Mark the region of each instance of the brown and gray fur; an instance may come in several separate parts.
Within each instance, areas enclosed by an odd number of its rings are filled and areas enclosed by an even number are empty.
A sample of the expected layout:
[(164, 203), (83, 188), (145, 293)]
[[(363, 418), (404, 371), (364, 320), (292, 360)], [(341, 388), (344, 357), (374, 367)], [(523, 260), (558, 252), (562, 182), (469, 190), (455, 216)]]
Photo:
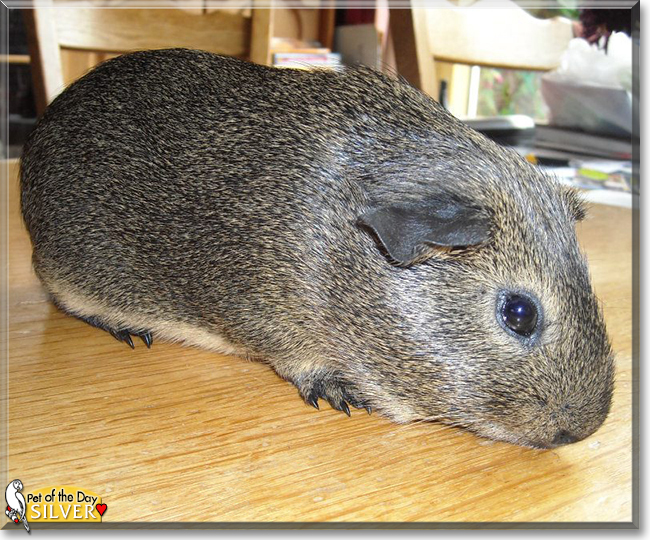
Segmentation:
[[(129, 54), (102, 64), (63, 92), (49, 107), (27, 143), (21, 163), (22, 211), (32, 240), (34, 268), (55, 302), (65, 311), (118, 335), (147, 335), (260, 359), (293, 384), (309, 404), (323, 397), (336, 409), (347, 410), (347, 403), (377, 411), (398, 422), (427, 419), (462, 425), (480, 435), (529, 446), (551, 447), (582, 439), (597, 430), (609, 412), (613, 383), (613, 359), (602, 316), (575, 233), (575, 222), (585, 215), (580, 199), (509, 149), (502, 148), (466, 126), (407, 83), (361, 67), (338, 72), (273, 69), (197, 51), (178, 49)], [(478, 245), (457, 249), (420, 244), (406, 265), (392, 259), (362, 218), (377, 208), (426, 206), (428, 201), (445, 201), (471, 209), (489, 224), (488, 237)], [(506, 291), (523, 291), (540, 301), (540, 321), (536, 339), (522, 340), (504, 330), (498, 319), (498, 298)]]

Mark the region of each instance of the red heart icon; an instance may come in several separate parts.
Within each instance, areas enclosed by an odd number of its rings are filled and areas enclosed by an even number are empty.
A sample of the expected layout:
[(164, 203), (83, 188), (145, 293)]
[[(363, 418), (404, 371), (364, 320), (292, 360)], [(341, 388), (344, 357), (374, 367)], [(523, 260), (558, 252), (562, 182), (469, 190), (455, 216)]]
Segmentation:
[(107, 508), (107, 505), (105, 504), (97, 504), (96, 507), (96, 509), (100, 515), (102, 517)]

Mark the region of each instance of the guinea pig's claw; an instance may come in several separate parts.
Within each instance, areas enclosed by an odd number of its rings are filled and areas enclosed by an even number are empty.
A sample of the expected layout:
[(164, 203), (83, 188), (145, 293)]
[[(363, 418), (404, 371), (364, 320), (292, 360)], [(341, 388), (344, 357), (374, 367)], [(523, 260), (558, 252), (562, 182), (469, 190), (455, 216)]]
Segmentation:
[(372, 411), (371, 407), (362, 400), (357, 398), (355, 395), (351, 395), (348, 391), (344, 390), (343, 395), (344, 398), (349, 404), (358, 409), (365, 409), (370, 415)]
[(312, 393), (306, 400), (308, 404), (319, 410), (318, 397), (314, 394)]
[(330, 406), (334, 409), (345, 413), (349, 416), (351, 416), (350, 410), (348, 404), (343, 400), (337, 401), (334, 399), (328, 399)]
[(304, 401), (318, 410), (319, 408), (318, 400), (322, 398), (328, 402), (333, 409), (343, 412), (347, 415), (351, 416), (350, 406), (360, 409), (365, 409), (370, 415), (371, 411), (370, 406), (365, 401), (357, 396), (355, 389), (346, 382), (340, 374), (324, 373), (318, 373), (313, 378), (301, 382), (298, 386)]
[(147, 348), (151, 348), (153, 341), (152, 336), (150, 332), (135, 332), (127, 330), (109, 330), (110, 334), (118, 340), (124, 342), (128, 345), (133, 349), (135, 348), (131, 335), (135, 336), (140, 337), (147, 347)]
[(152, 342), (153, 344), (153, 339), (151, 333), (147, 332), (148, 333), (140, 334), (135, 334), (140, 337), (147, 347), (147, 348), (151, 348)]
[(129, 332), (126, 330), (118, 330), (120, 331), (109, 330), (112, 336), (116, 338), (119, 341), (125, 342), (128, 345), (134, 350), (134, 344), (131, 337)]
[(345, 401), (342, 401), (341, 404), (341, 409), (338, 409), (346, 413), (348, 417), (352, 416), (348, 405)]
[(116, 339), (127, 344), (131, 349), (135, 348), (131, 335), (140, 337), (149, 349), (153, 343), (153, 339), (150, 331), (122, 329), (116, 330), (106, 323), (98, 316), (83, 316), (65, 308), (56, 298), (52, 297), (52, 300), (57, 307), (63, 311), (95, 327), (108, 332)]

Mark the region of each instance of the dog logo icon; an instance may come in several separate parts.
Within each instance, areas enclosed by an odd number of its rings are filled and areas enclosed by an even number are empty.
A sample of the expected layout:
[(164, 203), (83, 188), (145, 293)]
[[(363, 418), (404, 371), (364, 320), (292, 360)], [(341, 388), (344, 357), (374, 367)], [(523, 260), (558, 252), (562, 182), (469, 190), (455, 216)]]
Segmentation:
[(23, 485), (21, 481), (17, 479), (9, 484), (6, 489), (5, 496), (7, 504), (7, 508), (5, 512), (8, 517), (17, 524), (22, 521), (27, 532), (29, 532), (30, 528), (26, 518), (27, 508), (25, 498), (20, 492), (23, 488)]

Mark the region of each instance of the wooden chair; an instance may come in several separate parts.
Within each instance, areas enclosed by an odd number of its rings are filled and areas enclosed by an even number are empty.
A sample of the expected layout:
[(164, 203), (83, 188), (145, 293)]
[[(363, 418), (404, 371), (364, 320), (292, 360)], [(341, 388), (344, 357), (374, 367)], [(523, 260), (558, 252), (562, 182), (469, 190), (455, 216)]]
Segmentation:
[(62, 66), (62, 51), (68, 50), (110, 53), (121, 53), (134, 50), (181, 47), (201, 49), (216, 53), (245, 58), (257, 63), (269, 64), (273, 13), (272, 9), (251, 9), (248, 17), (244, 11), (224, 10), (198, 14), (179, 9), (134, 9), (58, 8), (39, 0), (38, 8), (25, 11), (25, 22), (29, 44), (35, 96), (39, 115), (65, 86), (64, 70)]
[(573, 37), (573, 23), (564, 17), (542, 20), (531, 16), (513, 2), (505, 0), (480, 0), (464, 7), (442, 0), (435, 6), (446, 5), (446, 8), (418, 8), (390, 11), (390, 28), (395, 46), (395, 59), (398, 72), (413, 84), (438, 99), (439, 76), (435, 62), (443, 62), (517, 69), (545, 71), (553, 69), (559, 65), (561, 55)]

